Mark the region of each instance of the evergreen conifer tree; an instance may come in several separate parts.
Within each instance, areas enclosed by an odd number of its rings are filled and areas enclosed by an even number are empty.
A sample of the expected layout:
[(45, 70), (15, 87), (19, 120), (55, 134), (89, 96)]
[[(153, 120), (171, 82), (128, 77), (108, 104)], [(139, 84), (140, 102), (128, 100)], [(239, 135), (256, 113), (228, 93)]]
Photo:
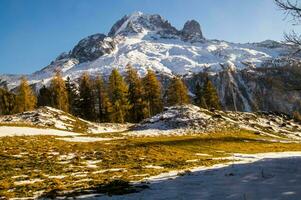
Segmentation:
[(161, 91), (161, 85), (157, 78), (155, 74), (152, 70), (148, 70), (147, 74), (146, 75), (143, 79), (143, 84), (145, 95), (144, 93), (144, 98), (146, 102), (147, 105), (148, 117), (155, 115), (159, 113), (163, 110), (162, 96)]
[(0, 88), (0, 115), (6, 115), (13, 114), (15, 110), (16, 98), (14, 94), (3, 88)]
[(200, 84), (199, 81), (196, 85), (195, 90), (195, 101), (196, 105), (202, 108), (207, 108), (207, 107), (204, 97), (204, 93), (203, 89)]
[(17, 113), (23, 112), (27, 111), (32, 110), (36, 107), (37, 100), (35, 95), (28, 83), (27, 79), (24, 77), (22, 77), (21, 80), (20, 85), (18, 88), (16, 98), (16, 106), (15, 108)]
[(109, 92), (109, 96), (112, 104), (112, 108), (111, 117), (112, 122), (124, 123), (126, 120), (125, 118), (127, 114), (129, 107), (128, 99), (127, 98), (128, 92), (128, 88), (125, 82), (122, 77), (117, 70), (118, 69), (113, 69), (111, 74), (109, 78), (109, 87), (108, 85)]
[(127, 73), (126, 80), (128, 84), (128, 100), (130, 105), (129, 114), (129, 120), (132, 122), (139, 122), (145, 118), (146, 118), (149, 112), (148, 113), (148, 108), (146, 102), (143, 98), (145, 94), (143, 86), (142, 81), (137, 72), (135, 69), (133, 69), (131, 65), (127, 65)]
[(74, 115), (79, 115), (79, 95), (77, 91), (77, 88), (74, 82), (72, 82), (69, 76), (68, 76), (65, 82), (65, 85), (68, 98), (69, 105), (69, 109), (68, 107), (69, 112), (73, 114)]
[(85, 73), (81, 76), (79, 88), (80, 94), (80, 103), (79, 101), (80, 113), (81, 117), (88, 120), (95, 121), (96, 117), (95, 116), (95, 108), (93, 92), (93, 87), (92, 82), (88, 73)]
[(39, 105), (37, 106), (51, 106), (51, 92), (44, 84), (40, 89), (39, 91), (37, 104)]
[(186, 86), (183, 82), (179, 77), (176, 77), (171, 80), (167, 90), (167, 104), (168, 106), (179, 105), (188, 104), (190, 101), (188, 94), (188, 91)]
[(221, 109), (221, 106), (218, 94), (216, 89), (208, 77), (206, 77), (203, 90), (204, 92), (204, 97), (206, 104), (207, 109)]

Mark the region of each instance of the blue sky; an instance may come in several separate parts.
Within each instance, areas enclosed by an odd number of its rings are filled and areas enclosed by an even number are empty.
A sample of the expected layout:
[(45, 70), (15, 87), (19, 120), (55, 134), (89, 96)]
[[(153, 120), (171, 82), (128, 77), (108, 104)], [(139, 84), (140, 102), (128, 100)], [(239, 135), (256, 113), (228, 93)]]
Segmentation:
[(293, 28), (300, 32), (300, 27), (293, 27), (290, 22), (284, 19), (284, 14), (274, 5), (273, 0), (0, 0), (0, 73), (31, 73), (47, 65), (61, 52), (68, 51), (82, 38), (95, 33), (107, 33), (113, 24), (124, 15), (137, 11), (141, 11), (145, 13), (155, 13), (160, 14), (168, 20), (175, 26), (180, 29), (188, 19), (195, 19), (200, 22), (204, 34), (206, 38), (215, 39), (221, 39), (234, 42), (250, 42), (261, 41), (267, 39), (282, 40), (283, 36), (283, 32), (292, 30)]

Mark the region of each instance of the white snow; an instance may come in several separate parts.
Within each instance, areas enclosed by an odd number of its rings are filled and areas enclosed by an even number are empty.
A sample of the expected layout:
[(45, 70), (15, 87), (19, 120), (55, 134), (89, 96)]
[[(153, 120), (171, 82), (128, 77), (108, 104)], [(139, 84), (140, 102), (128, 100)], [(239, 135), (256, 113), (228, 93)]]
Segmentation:
[(124, 171), (128, 171), (124, 168), (112, 168), (110, 169), (100, 170), (92, 172), (94, 174), (104, 173), (109, 172), (115, 172)]
[[(189, 175), (178, 176), (180, 171), (175, 171), (143, 179), (145, 181), (149, 182), (150, 189), (146, 189), (139, 193), (134, 193), (126, 195), (109, 197), (107, 196), (101, 196), (99, 199), (108, 199), (113, 200), (121, 199), (125, 200), (136, 199), (150, 199), (154, 200), (165, 199), (188, 199), (195, 200), (202, 199), (207, 200), (228, 199), (232, 200), (251, 199), (262, 199), (266, 200), (289, 199), (293, 200), (301, 198), (300, 183), (301, 185), (301, 171), (299, 166), (301, 165), (301, 152), (280, 152), (280, 153), (244, 154), (234, 154), (233, 157), (241, 160), (226, 164), (221, 164), (210, 167), (200, 167), (191, 169)], [(99, 198), (95, 197), (91, 199), (98, 199)]]
[(69, 137), (71, 138), (67, 137), (69, 138), (56, 138), (56, 139), (65, 141), (70, 142), (92, 142), (107, 141), (114, 140), (117, 138), (107, 138), (91, 137)]
[(16, 114), (15, 115), (1, 116), (0, 118), (0, 122), (11, 124), (17, 123), (26, 124), (43, 127), (49, 128), (54, 127), (58, 129), (67, 130), (72, 130), (74, 125), (75, 120), (71, 118), (71, 115), (67, 113), (57, 109), (49, 107), (42, 107), (35, 110)]
[(27, 175), (17, 175), (19, 176), (15, 176), (11, 177), (14, 179), (21, 178), (27, 178), (29, 176)]
[(88, 173), (89, 172), (76, 172), (69, 175), (72, 175), (70, 176), (79, 177), (86, 177)]
[(65, 175), (57, 175), (55, 176), (47, 176), (47, 178), (52, 179), (62, 179), (66, 177)]
[(218, 41), (212, 41), (208, 40), (203, 43), (186, 43), (180, 40), (174, 39), (161, 39), (153, 40), (149, 38), (155, 37), (157, 36), (150, 32), (147, 32), (131, 36), (124, 39), (117, 47), (118, 51), (101, 57), (94, 61), (77, 65), (66, 72), (76, 77), (79, 72), (87, 71), (100, 72), (104, 74), (109, 74), (113, 67), (117, 67), (120, 71), (124, 72), (126, 64), (130, 63), (136, 68), (141, 75), (145, 74), (147, 69), (151, 69), (157, 71), (167, 74), (182, 74), (180, 75), (195, 73), (205, 70), (204, 69), (215, 72), (222, 70), (221, 64), (231, 62), (235, 68), (242, 69), (247, 67), (242, 63), (250, 63), (260, 67), (264, 62), (269, 60), (273, 57), (289, 51), (287, 47), (277, 48), (272, 50), (267, 48), (261, 47), (260, 48), (252, 44), (237, 44)]
[(67, 160), (71, 160), (76, 157), (76, 154), (73, 153), (69, 153), (65, 155), (60, 155), (59, 158), (59, 160), (66, 161)]
[(186, 163), (190, 163), (197, 162), (200, 160), (198, 159), (194, 159), (192, 160), (186, 160)]
[(143, 168), (156, 169), (164, 169), (164, 167), (160, 166), (148, 165)]
[[(90, 126), (88, 132), (93, 134), (104, 133), (113, 133), (122, 132), (127, 130), (133, 125), (129, 123), (124, 124), (114, 123), (93, 123), (86, 121)], [(84, 119), (83, 121), (85, 121)]]
[(53, 129), (46, 129), (27, 127), (22, 127), (4, 126), (0, 126), (0, 137), (9, 136), (25, 136), (44, 135), (65, 136), (76, 136), (80, 135), (80, 134), (72, 132), (59, 130)]
[(199, 153), (194, 154), (197, 156), (211, 156), (209, 154)]
[(31, 179), (31, 180), (17, 181), (14, 182), (14, 184), (18, 186), (21, 185), (25, 185), (32, 184), (37, 182), (41, 182), (44, 180), (40, 179)]
[(136, 174), (134, 175), (129, 176), (131, 177), (145, 177), (150, 175), (148, 174)]
[(94, 134), (101, 133), (108, 133), (121, 132), (127, 130), (132, 125), (129, 123), (125, 124), (111, 123), (95, 123), (84, 120), (80, 118), (75, 117), (70, 114), (54, 108), (50, 107), (42, 107), (35, 110), (21, 113), (13, 115), (0, 116), (0, 121), (4, 124), (12, 125), (17, 124), (22, 124), (42, 127), (49, 128), (55, 127), (55, 128), (63, 130), (72, 131), (77, 123), (84, 123), (87, 128), (86, 132)]
[(124, 135), (139, 137), (153, 137), (165, 135), (165, 136), (172, 135), (199, 134), (206, 133), (219, 132), (228, 128), (232, 128), (244, 130), (250, 130), (256, 133), (275, 138), (282, 142), (290, 142), (294, 143), (301, 140), (301, 127), (299, 123), (285, 116), (263, 113), (236, 112), (226, 111), (211, 111), (203, 109), (193, 105), (185, 105), (181, 106), (166, 107), (163, 112), (158, 114), (157, 115), (145, 120), (134, 127), (131, 131), (124, 133)]
[(85, 162), (87, 167), (90, 168), (98, 168), (97, 163), (99, 163), (103, 161), (101, 160), (86, 160)]

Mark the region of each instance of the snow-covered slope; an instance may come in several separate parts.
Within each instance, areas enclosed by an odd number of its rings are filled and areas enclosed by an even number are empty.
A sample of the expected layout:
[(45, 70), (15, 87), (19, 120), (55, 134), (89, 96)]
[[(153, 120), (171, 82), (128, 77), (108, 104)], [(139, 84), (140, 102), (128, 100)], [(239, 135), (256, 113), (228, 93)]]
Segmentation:
[[(286, 56), (295, 51), (290, 46), (282, 44), (278, 42), (269, 40), (259, 43), (237, 44), (224, 41), (205, 39), (198, 23), (193, 20), (187, 22), (182, 30), (178, 30), (159, 15), (149, 15), (138, 12), (124, 17), (114, 24), (108, 36), (101, 34), (96, 34), (83, 39), (68, 53), (63, 53), (54, 61), (50, 65), (35, 73), (28, 75), (29, 80), (33, 83), (47, 83), (52, 75), (55, 69), (61, 69), (65, 76), (69, 76), (74, 79), (78, 77), (84, 72), (89, 72), (94, 75), (100, 73), (106, 76), (110, 73), (113, 68), (118, 68), (122, 73), (129, 62), (138, 70), (141, 75), (145, 74), (147, 69), (151, 69), (159, 73), (166, 74), (170, 76), (176, 74), (185, 75), (202, 71), (206, 71), (217, 72), (228, 68), (240, 70), (241, 69), (259, 67), (273, 64), (282, 66), (290, 62), (300, 62), (297, 57), (288, 59)], [(19, 76), (0, 76), (1, 81), (7, 81), (9, 88), (14, 88), (18, 83)]]
[(13, 115), (3, 116), (0, 117), (0, 122), (1, 126), (5, 126), (16, 127), (21, 126), (19, 127), (28, 126), (38, 128), (51, 128), (69, 131), (87, 133), (97, 133), (118, 132), (122, 131), (127, 130), (130, 124), (115, 124), (105, 123), (99, 124), (90, 122), (74, 116), (70, 114), (54, 108), (48, 107), (41, 107), (41, 108), (31, 111), (21, 113)]
[(248, 154), (233, 155), (232, 158), (239, 161), (235, 161), (225, 164), (219, 164), (212, 167), (200, 167), (192, 170), (185, 176), (179, 176), (179, 171), (165, 173), (156, 177), (152, 177), (145, 180), (150, 188), (137, 193), (117, 196), (103, 196), (97, 197), (96, 194), (88, 199), (95, 200), (134, 200), (138, 199), (153, 200), (169, 199), (212, 200), (222, 200), (220, 199), (237, 200), (258, 199), (265, 200), (295, 200), (301, 198), (301, 194), (299, 187), (301, 183), (299, 167), (301, 163), (300, 152), (279, 152), (277, 153), (268, 153), (248, 155)]
[(147, 32), (133, 36), (129, 38), (120, 38), (121, 41), (114, 52), (110, 54), (102, 56), (94, 61), (77, 65), (67, 71), (68, 74), (75, 77), (84, 71), (96, 72), (108, 75), (111, 71), (113, 67), (117, 68), (121, 71), (125, 71), (125, 67), (129, 62), (138, 70), (141, 75), (145, 74), (148, 68), (157, 72), (171, 75), (174, 74), (179, 74), (183, 75), (188, 74), (195, 73), (206, 70), (207, 71), (217, 72), (229, 67), (233, 69), (242, 69), (248, 67), (259, 67), (268, 62), (272, 62), (272, 59), (285, 55), (288, 51), (287, 47), (283, 46), (273, 49), (266, 48), (256, 44), (235, 44), (222, 41), (208, 41), (201, 43), (191, 43), (176, 39), (163, 39), (155, 34)]
[(61, 136), (66, 136), (68, 137), (75, 136), (73, 137), (78, 136), (81, 134), (69, 131), (60, 130), (48, 128), (44, 128), (28, 127), (4, 126), (0, 126), (0, 137), (13, 136), (31, 136), (42, 135)]
[(301, 124), (284, 115), (278, 115), (273, 113), (261, 112), (257, 113), (237, 112), (211, 111), (192, 105), (186, 105), (182, 106), (166, 107), (165, 111), (155, 116), (145, 120), (136, 126), (132, 132), (126, 134), (137, 136), (147, 136), (170, 135), (175, 135), (209, 133), (213, 133), (219, 131), (237, 129), (254, 131), (255, 133), (279, 138), (283, 137), (292, 139), (301, 140)]

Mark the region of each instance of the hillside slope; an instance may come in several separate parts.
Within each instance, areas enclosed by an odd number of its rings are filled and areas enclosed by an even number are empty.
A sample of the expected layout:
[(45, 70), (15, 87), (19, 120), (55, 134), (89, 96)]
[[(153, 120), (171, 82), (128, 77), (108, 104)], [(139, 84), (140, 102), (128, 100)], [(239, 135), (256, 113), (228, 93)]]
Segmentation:
[(0, 125), (3, 126), (30, 127), (46, 128), (57, 129), (67, 131), (77, 132), (84, 133), (97, 133), (116, 132), (123, 131), (128, 128), (129, 124), (119, 124), (101, 123), (103, 124), (93, 123), (76, 117), (70, 114), (54, 108), (48, 107), (42, 107), (35, 110), (21, 113), (13, 115), (4, 116), (0, 116)]
[(224, 130), (248, 130), (253, 131), (257, 134), (265, 136), (271, 136), (277, 138), (286, 138), (298, 140), (301, 140), (301, 124), (293, 120), (288, 116), (279, 114), (264, 112), (253, 113), (241, 112), (210, 111), (193, 105), (186, 105), (184, 106), (177, 106), (166, 108), (165, 111), (155, 116), (145, 120), (134, 127), (134, 131), (128, 133), (129, 135), (142, 136), (178, 135), (191, 134), (198, 134), (203, 133), (208, 134), (217, 132), (221, 132)]

